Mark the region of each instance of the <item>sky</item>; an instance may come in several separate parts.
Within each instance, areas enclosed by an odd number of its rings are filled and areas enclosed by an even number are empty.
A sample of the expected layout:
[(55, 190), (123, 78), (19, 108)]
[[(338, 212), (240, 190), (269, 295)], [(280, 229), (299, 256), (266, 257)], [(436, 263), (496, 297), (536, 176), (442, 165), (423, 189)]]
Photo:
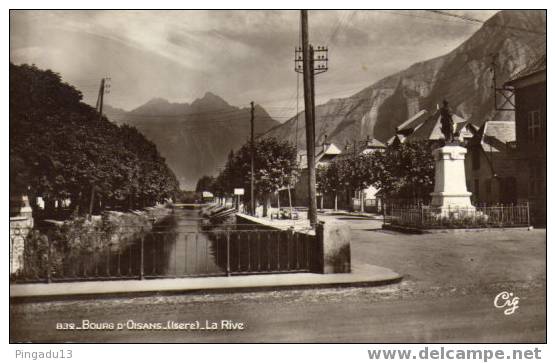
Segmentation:
[[(64, 80), (82, 91), (85, 102), (95, 105), (101, 77), (110, 77), (110, 93), (105, 96), (105, 103), (115, 107), (131, 110), (154, 98), (164, 98), (172, 102), (191, 102), (209, 92), (216, 94), (237, 107), (247, 107), (251, 101), (261, 105), (278, 121), (283, 122), (303, 108), (302, 76), (294, 72), (294, 49), (299, 43), (300, 11), (113, 11), (50, 11), (10, 11), (10, 61), (17, 64), (26, 63), (60, 73)], [(404, 69), (412, 64), (448, 53), (479, 29), (481, 24), (419, 10), (406, 11), (402, 10), (309, 11), (309, 40), (314, 46), (325, 45), (329, 47), (329, 71), (316, 77), (316, 104), (335, 98), (350, 96), (391, 74)], [(449, 12), (484, 20), (495, 14), (493, 10)]]

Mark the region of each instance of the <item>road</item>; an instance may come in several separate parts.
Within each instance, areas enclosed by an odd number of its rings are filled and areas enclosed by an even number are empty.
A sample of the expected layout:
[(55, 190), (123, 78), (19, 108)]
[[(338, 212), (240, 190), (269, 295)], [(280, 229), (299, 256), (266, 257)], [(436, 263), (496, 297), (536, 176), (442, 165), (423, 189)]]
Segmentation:
[[(355, 263), (367, 263), (385, 266), (405, 275), (403, 283), (384, 287), (322, 289), (263, 292), (120, 298), (95, 300), (17, 303), (10, 307), (10, 341), (63, 342), (300, 342), (546, 342), (545, 230), (472, 232), (457, 234), (425, 235), (406, 235), (380, 230), (380, 222), (348, 217), (336, 217), (350, 224), (353, 230), (352, 255)], [(218, 322), (228, 320), (244, 324), (244, 330), (164, 331), (123, 330), (91, 331), (60, 331), (55, 328), (57, 322), (81, 322), (83, 318), (98, 323), (136, 322), (161, 323), (170, 320), (180, 322), (201, 321)], [(494, 296), (503, 291), (511, 292), (520, 298), (519, 307), (514, 314), (508, 315), (493, 306)]]

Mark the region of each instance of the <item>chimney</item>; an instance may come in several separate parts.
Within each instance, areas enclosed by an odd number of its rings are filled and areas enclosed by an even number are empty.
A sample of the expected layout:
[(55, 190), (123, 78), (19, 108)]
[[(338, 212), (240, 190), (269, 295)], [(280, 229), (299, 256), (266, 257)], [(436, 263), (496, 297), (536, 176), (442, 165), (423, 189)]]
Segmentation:
[(323, 153), (325, 150), (326, 152), (327, 147), (330, 145), (327, 140), (327, 134), (324, 135), (324, 140), (322, 146)]

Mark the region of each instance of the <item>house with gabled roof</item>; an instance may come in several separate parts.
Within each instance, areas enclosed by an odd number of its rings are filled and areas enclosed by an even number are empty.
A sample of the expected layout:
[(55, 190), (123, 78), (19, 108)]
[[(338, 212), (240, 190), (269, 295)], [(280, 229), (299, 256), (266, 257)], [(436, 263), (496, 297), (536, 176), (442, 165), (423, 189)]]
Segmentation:
[[(362, 190), (346, 190), (345, 193), (341, 198), (338, 203), (341, 207), (357, 211), (376, 212), (380, 210), (382, 203), (378, 196), (378, 190), (374, 186), (370, 186)], [(356, 147), (352, 144), (348, 144), (344, 149), (344, 153), (338, 156), (338, 159), (351, 157), (354, 155), (359, 155), (366, 154), (378, 151), (384, 151), (388, 146), (379, 140), (372, 138), (368, 135), (365, 139), (356, 143)], [(326, 205), (327, 198), (324, 198), (324, 205)], [(329, 201), (330, 206), (333, 201)]]
[(485, 204), (489, 205), (498, 204), (517, 204), (520, 198), (517, 188), (517, 180), (516, 175), (519, 169), (518, 158), (515, 145), (516, 135), (515, 121), (486, 121), (479, 129), (475, 135), (467, 144), (468, 151), (465, 160), (467, 189), (472, 192), (472, 197), (476, 205)]
[[(443, 135), (441, 131), (440, 114), (440, 108), (431, 113), (426, 110), (422, 110), (405, 121), (396, 128), (396, 133), (388, 142), (388, 144), (393, 144), (406, 142), (427, 141), (437, 142), (443, 140)], [(477, 129), (474, 125), (468, 122), (456, 114), (452, 114), (452, 118), (455, 126), (455, 134), (459, 136), (460, 140), (464, 143), (473, 137)]]
[[(308, 175), (307, 152), (306, 150), (300, 150), (298, 153), (298, 162), (299, 176), (291, 191), (292, 193), (293, 204), (297, 206), (308, 206)], [(337, 157), (342, 154), (342, 150), (333, 143), (328, 143), (326, 135), (323, 143), (315, 148), (315, 167), (325, 166)], [(282, 194), (288, 193), (286, 189), (278, 192)], [(288, 198), (285, 194), (284, 197)]]
[[(348, 158), (357, 155), (369, 153), (379, 150), (384, 150), (387, 146), (380, 141), (369, 136), (365, 139), (359, 141), (354, 144), (349, 144), (341, 149), (333, 143), (328, 143), (326, 135), (323, 144), (316, 147), (315, 154), (315, 161), (316, 167), (329, 165), (329, 163), (343, 158)], [(380, 202), (376, 198), (377, 191), (374, 187), (370, 187), (362, 191), (346, 190), (336, 196), (318, 194), (317, 200), (319, 208), (325, 208), (330, 209), (334, 208), (336, 204), (341, 209), (350, 209), (361, 210), (361, 201), (364, 201), (365, 210), (370, 211), (376, 211), (380, 206)], [(308, 180), (307, 155), (306, 150), (301, 150), (298, 154), (299, 178), (291, 190), (293, 198), (293, 204), (297, 206), (304, 206), (308, 205)], [(280, 193), (283, 194), (282, 200), (287, 200), (286, 189)]]
[(547, 181), (547, 101), (546, 54), (543, 54), (513, 76), (505, 83), (505, 87), (513, 90), (515, 107), (516, 139), (516, 149), (520, 162), (518, 177), (518, 194), (525, 197), (530, 207), (532, 223), (539, 225), (546, 225), (546, 211), (547, 201), (546, 197)]

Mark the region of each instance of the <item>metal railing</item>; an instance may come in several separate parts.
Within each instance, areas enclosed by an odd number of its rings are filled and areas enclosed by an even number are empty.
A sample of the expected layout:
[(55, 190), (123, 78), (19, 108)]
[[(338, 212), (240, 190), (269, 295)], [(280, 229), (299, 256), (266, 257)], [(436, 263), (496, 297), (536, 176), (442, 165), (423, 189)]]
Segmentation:
[(315, 236), (291, 230), (250, 229), (246, 227), (226, 225), (223, 229), (214, 228), (201, 230), (181, 229), (170, 231), (153, 231), (136, 234), (132, 240), (120, 240), (118, 236), (95, 233), (83, 238), (87, 243), (69, 248), (66, 242), (47, 237), (27, 238), (19, 270), (12, 273), (11, 279), (14, 283), (127, 279), (171, 278), (302, 272), (309, 272), (313, 270), (315, 253)]
[(491, 206), (487, 207), (483, 206), (468, 208), (437, 208), (425, 206), (410, 208), (393, 208), (385, 210), (384, 223), (390, 225), (414, 228), (491, 228), (514, 227), (525, 227), (530, 225), (530, 221), (529, 204), (523, 205), (507, 205)]

